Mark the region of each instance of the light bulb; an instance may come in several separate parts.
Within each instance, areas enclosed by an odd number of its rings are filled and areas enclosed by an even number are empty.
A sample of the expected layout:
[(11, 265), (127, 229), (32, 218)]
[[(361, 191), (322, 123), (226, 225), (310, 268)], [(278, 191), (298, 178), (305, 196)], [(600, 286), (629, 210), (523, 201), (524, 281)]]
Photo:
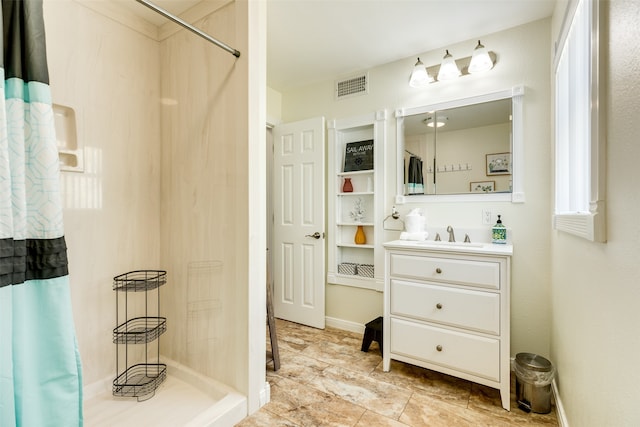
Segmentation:
[(454, 79), (460, 76), (461, 72), (451, 54), (447, 50), (439, 70), (437, 79), (440, 81)]
[(478, 40), (478, 44), (474, 50), (471, 61), (468, 68), (469, 73), (478, 73), (490, 70), (494, 65), (485, 46), (480, 43), (480, 40)]
[(419, 87), (423, 87), (432, 82), (433, 82), (433, 78), (429, 75), (423, 63), (418, 58), (411, 75), (409, 85), (415, 88)]

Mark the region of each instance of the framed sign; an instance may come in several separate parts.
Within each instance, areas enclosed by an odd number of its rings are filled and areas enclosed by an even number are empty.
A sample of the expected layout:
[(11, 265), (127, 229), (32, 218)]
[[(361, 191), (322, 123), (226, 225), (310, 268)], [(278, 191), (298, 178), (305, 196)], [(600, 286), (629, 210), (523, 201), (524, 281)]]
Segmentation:
[(508, 175), (512, 173), (512, 158), (511, 153), (497, 153), (493, 154), (486, 154), (486, 176), (497, 175)]
[(479, 181), (475, 182), (470, 182), (470, 192), (475, 193), (481, 193), (494, 192), (495, 190), (495, 181)]
[(374, 140), (364, 140), (366, 141), (351, 142), (346, 144), (345, 148), (344, 167), (343, 171), (346, 172), (368, 170), (374, 170)]

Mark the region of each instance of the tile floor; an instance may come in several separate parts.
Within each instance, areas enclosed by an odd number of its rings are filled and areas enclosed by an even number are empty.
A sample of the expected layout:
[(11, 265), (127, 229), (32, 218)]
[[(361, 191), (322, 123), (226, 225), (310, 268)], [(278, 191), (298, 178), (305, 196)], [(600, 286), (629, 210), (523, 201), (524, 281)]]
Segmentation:
[(382, 360), (377, 343), (373, 343), (368, 353), (360, 351), (362, 335), (331, 328), (320, 330), (277, 319), (276, 327), (282, 367), (274, 373), (272, 363), (267, 364), (267, 378), (271, 387), (271, 401), (257, 412), (240, 423), (237, 427), (288, 426), (416, 427), (433, 426), (558, 426), (554, 405), (550, 414), (524, 413), (515, 404), (515, 378), (512, 374), (511, 413), (501, 407), (498, 390), (393, 360), (389, 373), (382, 372)]

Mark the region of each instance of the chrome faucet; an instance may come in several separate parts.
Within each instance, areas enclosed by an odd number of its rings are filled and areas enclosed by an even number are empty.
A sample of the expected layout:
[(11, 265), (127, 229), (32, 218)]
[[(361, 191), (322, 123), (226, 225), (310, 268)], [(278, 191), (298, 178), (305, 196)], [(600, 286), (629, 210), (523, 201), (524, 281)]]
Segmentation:
[(448, 242), (455, 242), (455, 239), (454, 232), (453, 228), (449, 225), (446, 230), (449, 234), (449, 237)]

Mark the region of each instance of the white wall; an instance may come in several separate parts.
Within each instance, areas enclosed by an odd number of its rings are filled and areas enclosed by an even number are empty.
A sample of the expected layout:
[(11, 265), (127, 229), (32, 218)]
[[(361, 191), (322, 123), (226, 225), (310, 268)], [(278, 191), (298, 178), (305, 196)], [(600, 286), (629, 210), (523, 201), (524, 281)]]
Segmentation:
[[(494, 69), (486, 74), (466, 76), (453, 82), (441, 82), (422, 89), (413, 89), (408, 86), (408, 78), (415, 62), (415, 57), (391, 63), (369, 70), (370, 94), (336, 101), (333, 95), (333, 75), (324, 83), (282, 93), (282, 120), (288, 122), (318, 116), (340, 119), (384, 109), (389, 111), (387, 142), (384, 153), (386, 177), (396, 177), (396, 128), (393, 113), (397, 108), (409, 108), (507, 89), (520, 84), (526, 87), (524, 102), (525, 167), (524, 184), (526, 204), (514, 204), (501, 202), (487, 203), (447, 203), (420, 205), (427, 214), (429, 226), (444, 227), (450, 224), (457, 228), (489, 228), (481, 222), (483, 209), (489, 209), (495, 214), (501, 213), (504, 222), (511, 230), (514, 246), (514, 255), (512, 265), (512, 355), (523, 350), (549, 356), (550, 309), (549, 298), (549, 235), (550, 213), (549, 196), (550, 180), (550, 83), (549, 78), (550, 18), (498, 33), (478, 36), (489, 50), (496, 52), (498, 61)], [(382, 313), (382, 293), (332, 285), (327, 287), (326, 314), (330, 317), (363, 324)], [(445, 48), (462, 57), (470, 55), (477, 42), (477, 38), (432, 52), (415, 52), (428, 67), (440, 62)], [(394, 203), (396, 184), (394, 180), (388, 180), (385, 191), (384, 213), (389, 214)], [(386, 233), (385, 241), (399, 237), (397, 233)], [(399, 206), (402, 213), (418, 205)]]
[[(508, 123), (439, 133), (437, 139), (437, 153), (438, 167), (449, 166), (458, 167), (459, 164), (464, 167), (466, 163), (472, 166), (471, 171), (443, 173), (438, 174), (437, 190), (439, 194), (466, 192), (470, 191), (470, 182), (493, 181), (495, 185), (495, 191), (509, 191), (510, 187), (511, 175), (502, 175), (486, 176), (486, 153), (502, 153), (510, 151), (511, 124)], [(472, 145), (468, 141), (473, 141)], [(432, 175), (428, 177), (432, 179)]]
[(114, 276), (136, 269), (159, 268), (160, 242), (160, 111), (158, 101), (160, 97), (159, 52), (158, 43), (75, 1), (44, 1), (50, 82), (53, 102), (74, 108), (77, 120), (78, 141), (84, 145), (85, 173), (61, 172), (66, 242), (68, 247), (71, 292), (78, 343), (83, 365), (83, 381), (87, 385), (115, 374), (115, 347), (111, 338), (115, 322), (115, 295), (112, 286)]
[(267, 123), (270, 125), (275, 125), (281, 122), (282, 102), (282, 98), (281, 94), (277, 91), (271, 88), (267, 87)]
[[(603, 34), (609, 35), (603, 58), (608, 65), (606, 110), (608, 118), (607, 131), (607, 244), (592, 243), (562, 232), (551, 232), (551, 267), (552, 349), (551, 358), (558, 367), (558, 388), (571, 426), (625, 426), (640, 425), (640, 407), (638, 403), (640, 376), (636, 356), (640, 351), (640, 311), (637, 306), (640, 299), (640, 267), (638, 261), (640, 250), (640, 224), (637, 213), (640, 209), (640, 196), (636, 186), (640, 181), (640, 170), (637, 165), (640, 154), (640, 146), (637, 142), (640, 129), (637, 113), (640, 109), (640, 87), (637, 82), (640, 65), (640, 49), (637, 42), (639, 36), (640, 4), (635, 0), (618, 0), (605, 3), (609, 14)], [(562, 19), (564, 8), (558, 7), (554, 20)], [(559, 23), (554, 22), (554, 41)]]

